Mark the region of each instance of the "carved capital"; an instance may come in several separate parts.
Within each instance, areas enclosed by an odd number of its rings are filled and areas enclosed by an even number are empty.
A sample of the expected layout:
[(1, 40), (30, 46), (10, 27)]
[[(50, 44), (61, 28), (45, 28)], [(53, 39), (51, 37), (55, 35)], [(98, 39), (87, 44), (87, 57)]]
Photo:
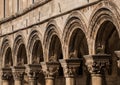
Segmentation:
[(2, 73), (2, 80), (9, 80), (13, 77), (12, 74), (11, 68), (2, 68), (1, 75)]
[(74, 77), (76, 75), (77, 71), (77, 70), (80, 66), (81, 62), (81, 59), (75, 58), (76, 59), (73, 58), (71, 59), (63, 59), (59, 60), (63, 68), (65, 78), (66, 77)]
[(86, 63), (85, 63), (89, 72), (92, 74), (102, 74), (105, 70), (109, 71), (110, 69), (110, 55), (104, 54), (98, 54), (94, 55), (85, 55), (84, 57), (86, 61)]
[(116, 54), (118, 58), (117, 62), (119, 69), (120, 67), (120, 51), (115, 51), (115, 55)]
[(29, 79), (37, 79), (38, 78), (40, 73), (42, 72), (41, 69), (41, 65), (39, 64), (30, 64), (26, 66), (27, 69), (27, 73), (29, 77)]
[(25, 71), (25, 67), (23, 66), (14, 66), (12, 69), (14, 79), (17, 80), (23, 80), (24, 78)]
[(58, 73), (60, 63), (59, 65), (59, 62), (41, 62), (43, 72), (46, 78), (54, 78), (55, 74)]

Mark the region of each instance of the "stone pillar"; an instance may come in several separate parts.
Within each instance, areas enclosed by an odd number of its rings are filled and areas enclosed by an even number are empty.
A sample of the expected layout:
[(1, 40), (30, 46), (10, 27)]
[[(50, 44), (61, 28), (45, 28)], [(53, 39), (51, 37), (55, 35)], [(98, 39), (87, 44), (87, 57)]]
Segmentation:
[(75, 78), (77, 75), (77, 70), (80, 66), (81, 62), (81, 59), (76, 58), (74, 59), (64, 59), (66, 60), (63, 59), (59, 60), (61, 64), (61, 66), (62, 66), (64, 71), (64, 75), (66, 79), (66, 85), (75, 85), (76, 83)]
[(12, 69), (14, 80), (14, 85), (24, 85), (24, 81), (23, 83), (24, 79), (25, 67), (23, 66), (14, 66)]
[(41, 65), (39, 64), (31, 64), (27, 65), (27, 71), (29, 78), (29, 85), (37, 85), (37, 80), (39, 76), (39, 73), (41, 73)]
[(5, 12), (4, 7), (4, 0), (0, 0), (0, 20), (4, 18), (4, 10)]
[(43, 72), (45, 76), (45, 79), (46, 85), (55, 85), (55, 80), (54, 82), (55, 77), (54, 79), (56, 73), (58, 72), (59, 68), (59, 63), (57, 62), (41, 62)]
[(105, 71), (111, 70), (110, 69), (110, 55), (104, 54), (97, 54), (95, 55), (86, 55), (84, 56), (86, 63), (85, 63), (89, 72), (91, 75), (91, 81), (92, 85), (103, 85), (103, 81), (106, 81), (102, 79), (105, 77)]
[(12, 77), (12, 73), (11, 68), (2, 68), (2, 85), (10, 85), (10, 81)]

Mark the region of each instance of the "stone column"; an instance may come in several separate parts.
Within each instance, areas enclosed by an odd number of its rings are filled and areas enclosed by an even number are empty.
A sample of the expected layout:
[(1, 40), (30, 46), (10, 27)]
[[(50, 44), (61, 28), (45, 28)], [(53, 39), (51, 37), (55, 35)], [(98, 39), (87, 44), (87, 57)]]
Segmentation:
[(61, 64), (61, 66), (62, 66), (64, 71), (64, 75), (66, 79), (66, 85), (75, 85), (76, 83), (75, 78), (77, 75), (77, 70), (80, 66), (81, 62), (81, 59), (76, 58), (74, 59), (64, 59), (66, 60), (63, 59), (59, 60)]
[(12, 73), (11, 68), (2, 68), (2, 85), (10, 85), (10, 81), (12, 77)]
[(37, 85), (37, 80), (39, 76), (39, 73), (41, 73), (41, 65), (39, 64), (31, 64), (27, 65), (27, 71), (29, 78), (29, 85)]
[(25, 67), (23, 66), (14, 66), (12, 69), (14, 80), (14, 85), (24, 85), (24, 81), (23, 83), (24, 79)]
[(59, 67), (59, 63), (57, 62), (41, 62), (43, 72), (45, 76), (45, 79), (46, 85), (55, 85), (55, 80), (54, 82), (55, 77), (54, 79), (56, 73), (58, 72)]
[(103, 85), (103, 79), (105, 76), (105, 71), (108, 71), (110, 68), (110, 55), (104, 54), (97, 54), (95, 55), (86, 55), (84, 56), (86, 63), (85, 63), (89, 72), (91, 75), (91, 81), (92, 85)]

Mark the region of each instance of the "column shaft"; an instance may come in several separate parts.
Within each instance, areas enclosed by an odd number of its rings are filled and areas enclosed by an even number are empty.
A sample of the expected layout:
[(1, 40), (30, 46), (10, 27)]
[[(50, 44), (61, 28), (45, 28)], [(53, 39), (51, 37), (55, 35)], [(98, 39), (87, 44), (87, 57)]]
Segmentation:
[(102, 75), (100, 74), (93, 74), (91, 75), (92, 85), (102, 85)]
[(7, 80), (2, 80), (2, 85), (9, 85), (9, 81)]
[(75, 78), (71, 77), (66, 77), (66, 85), (75, 85)]
[(55, 85), (54, 80), (54, 78), (46, 78), (45, 82), (46, 80), (46, 85)]
[(17, 80), (16, 78), (15, 83), (15, 85), (23, 85), (23, 81), (21, 80)]
[(29, 85), (37, 85), (37, 79), (29, 79)]

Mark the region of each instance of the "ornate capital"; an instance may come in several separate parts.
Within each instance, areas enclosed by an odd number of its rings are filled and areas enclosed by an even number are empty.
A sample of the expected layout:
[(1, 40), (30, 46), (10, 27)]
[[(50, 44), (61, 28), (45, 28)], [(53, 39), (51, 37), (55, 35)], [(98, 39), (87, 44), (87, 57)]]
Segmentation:
[(115, 51), (115, 55), (116, 54), (118, 58), (117, 62), (119, 69), (120, 67), (120, 51)]
[(85, 55), (84, 57), (86, 61), (86, 63), (85, 63), (87, 67), (89, 72), (92, 74), (102, 74), (105, 70), (105, 68), (108, 72), (110, 69), (110, 55), (104, 54), (98, 54), (94, 55)]
[(71, 59), (63, 59), (59, 60), (63, 68), (64, 72), (64, 76), (67, 77), (74, 77), (76, 75), (77, 71), (77, 70), (80, 66), (81, 62), (81, 59), (75, 58), (76, 59), (73, 58)]
[(57, 73), (59, 69), (59, 64), (60, 66), (59, 62), (41, 62), (43, 72), (46, 78), (54, 78), (55, 74)]
[(38, 78), (40, 73), (41, 73), (41, 65), (39, 64), (30, 64), (26, 66), (27, 68), (27, 72), (30, 80), (31, 79), (37, 79)]
[(12, 74), (11, 68), (2, 68), (2, 73), (1, 73), (2, 75), (2, 79), (5, 80), (9, 80), (13, 77)]
[(23, 66), (14, 66), (12, 69), (14, 79), (17, 80), (23, 80), (24, 78), (25, 71), (25, 67)]

